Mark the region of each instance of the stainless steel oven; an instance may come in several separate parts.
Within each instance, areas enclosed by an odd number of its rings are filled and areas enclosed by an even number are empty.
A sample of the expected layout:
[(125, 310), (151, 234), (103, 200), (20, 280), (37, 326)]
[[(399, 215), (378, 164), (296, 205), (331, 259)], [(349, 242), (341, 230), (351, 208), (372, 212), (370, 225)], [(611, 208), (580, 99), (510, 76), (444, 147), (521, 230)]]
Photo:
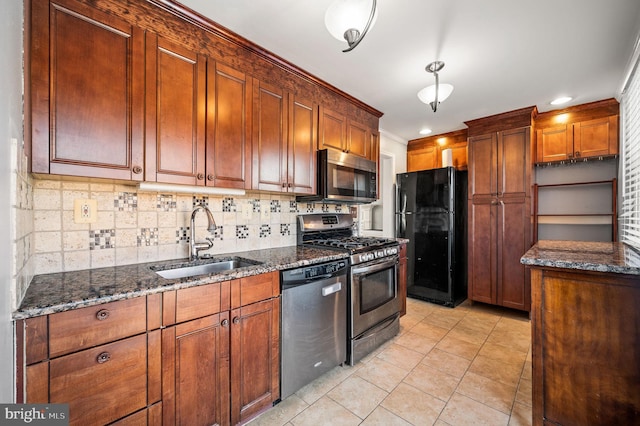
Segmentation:
[(354, 236), (352, 231), (353, 221), (350, 214), (343, 213), (311, 214), (298, 216), (298, 244), (307, 246), (327, 248), (349, 252), (349, 285), (347, 325), (348, 364), (353, 365), (399, 332), (400, 299), (398, 292), (398, 279), (399, 245), (396, 240), (387, 238), (367, 237)]
[(399, 258), (397, 245), (392, 245), (387, 247), (358, 254), (351, 255), (350, 286), (351, 304), (349, 337), (350, 336), (349, 364), (353, 365), (376, 348), (399, 332), (399, 323), (400, 301), (398, 293), (398, 270)]

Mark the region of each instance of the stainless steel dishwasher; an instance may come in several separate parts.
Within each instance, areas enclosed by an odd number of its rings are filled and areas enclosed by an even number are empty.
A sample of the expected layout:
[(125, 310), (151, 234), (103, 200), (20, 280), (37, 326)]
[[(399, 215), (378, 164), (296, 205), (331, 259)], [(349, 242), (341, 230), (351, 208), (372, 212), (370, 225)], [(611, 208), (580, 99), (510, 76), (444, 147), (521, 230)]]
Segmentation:
[(281, 315), (281, 399), (285, 398), (331, 369), (338, 365), (345, 363), (347, 355), (346, 351), (347, 329), (346, 317), (347, 303), (347, 277), (348, 263), (345, 259), (281, 272), (282, 306)]

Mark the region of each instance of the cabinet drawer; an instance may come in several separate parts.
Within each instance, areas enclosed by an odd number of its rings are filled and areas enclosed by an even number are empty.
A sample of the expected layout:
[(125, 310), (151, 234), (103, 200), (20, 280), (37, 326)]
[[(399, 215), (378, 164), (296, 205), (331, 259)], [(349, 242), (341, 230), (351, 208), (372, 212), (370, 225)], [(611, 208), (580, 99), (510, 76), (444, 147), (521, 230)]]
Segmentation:
[(271, 272), (269, 273), (261, 274), (240, 279), (231, 282), (231, 308), (233, 309), (277, 296), (280, 293), (278, 272)]
[(137, 334), (146, 331), (146, 297), (137, 298), (109, 303), (49, 315), (49, 357), (52, 358)]
[(61, 357), (50, 361), (50, 403), (69, 403), (70, 424), (86, 425), (91, 424), (107, 424), (147, 406), (147, 342), (146, 335), (140, 335)]
[(212, 315), (228, 309), (229, 305), (229, 281), (209, 284), (171, 291), (162, 293), (163, 313), (163, 325), (166, 326)]

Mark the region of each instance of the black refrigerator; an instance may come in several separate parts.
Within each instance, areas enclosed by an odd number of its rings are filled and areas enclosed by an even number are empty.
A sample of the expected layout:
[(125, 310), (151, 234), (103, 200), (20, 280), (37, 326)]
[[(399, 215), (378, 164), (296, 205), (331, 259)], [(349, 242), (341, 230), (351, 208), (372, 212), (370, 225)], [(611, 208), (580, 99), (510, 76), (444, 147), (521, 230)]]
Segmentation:
[(467, 298), (467, 172), (457, 170), (452, 167), (436, 169), (397, 174), (396, 179), (397, 190), (396, 201), (396, 236), (408, 239), (407, 250), (407, 296), (453, 307)]

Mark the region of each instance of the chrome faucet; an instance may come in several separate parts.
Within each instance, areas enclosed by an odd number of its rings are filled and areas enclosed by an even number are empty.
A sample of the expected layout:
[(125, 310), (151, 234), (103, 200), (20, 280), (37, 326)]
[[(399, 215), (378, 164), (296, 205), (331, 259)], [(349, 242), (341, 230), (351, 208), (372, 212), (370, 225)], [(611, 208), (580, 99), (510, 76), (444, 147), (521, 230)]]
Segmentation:
[(200, 205), (195, 206), (191, 214), (190, 223), (190, 260), (195, 260), (199, 259), (199, 252), (211, 248), (213, 244), (213, 238), (206, 237), (207, 242), (195, 242), (195, 217), (198, 211), (202, 210), (206, 213), (208, 220), (208, 231), (213, 232), (217, 227), (211, 211), (204, 205), (200, 204)]

